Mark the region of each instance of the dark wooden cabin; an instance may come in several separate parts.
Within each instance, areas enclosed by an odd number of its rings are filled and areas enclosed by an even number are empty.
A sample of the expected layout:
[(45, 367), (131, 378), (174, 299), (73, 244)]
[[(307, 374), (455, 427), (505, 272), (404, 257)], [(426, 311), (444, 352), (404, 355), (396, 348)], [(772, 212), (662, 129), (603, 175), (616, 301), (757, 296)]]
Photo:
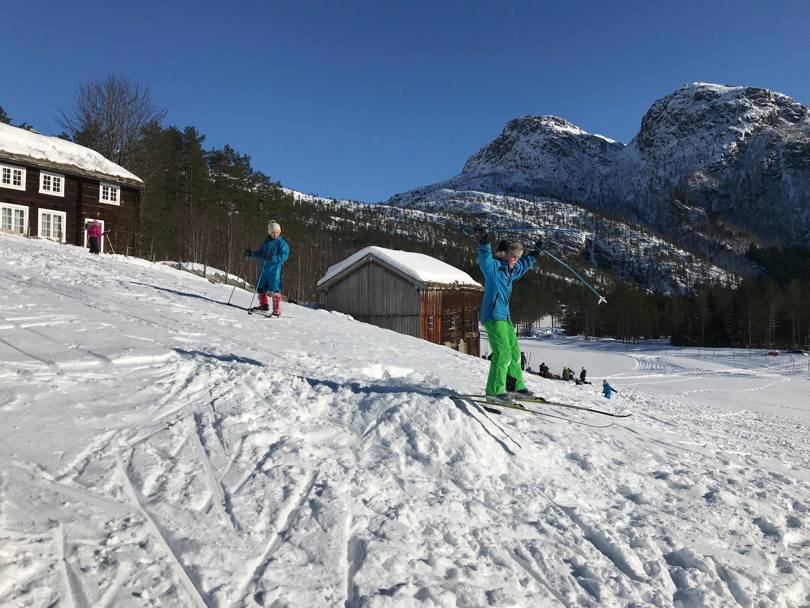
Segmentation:
[(330, 268), (318, 284), (317, 290), (326, 309), (347, 313), (358, 320), (449, 347), (475, 356), (479, 355), (479, 339), (478, 322), (483, 288), (467, 274), (441, 261), (426, 255), (374, 247), (367, 247)]
[(16, 233), (87, 247), (86, 226), (96, 218), (100, 221), (105, 234), (102, 240), (102, 251), (136, 255), (140, 238), (141, 212), (141, 194), (145, 186), (140, 178), (88, 148), (58, 138), (46, 136), (0, 123), (0, 231)]

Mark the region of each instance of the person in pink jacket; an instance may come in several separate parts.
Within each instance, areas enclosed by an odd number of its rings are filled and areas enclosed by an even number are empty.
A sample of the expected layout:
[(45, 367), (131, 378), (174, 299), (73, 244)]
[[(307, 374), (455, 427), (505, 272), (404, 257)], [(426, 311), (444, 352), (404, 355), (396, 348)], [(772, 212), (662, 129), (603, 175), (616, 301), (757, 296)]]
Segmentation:
[(90, 253), (99, 254), (100, 250), (102, 233), (101, 225), (98, 219), (94, 219), (92, 223), (88, 226), (87, 231)]

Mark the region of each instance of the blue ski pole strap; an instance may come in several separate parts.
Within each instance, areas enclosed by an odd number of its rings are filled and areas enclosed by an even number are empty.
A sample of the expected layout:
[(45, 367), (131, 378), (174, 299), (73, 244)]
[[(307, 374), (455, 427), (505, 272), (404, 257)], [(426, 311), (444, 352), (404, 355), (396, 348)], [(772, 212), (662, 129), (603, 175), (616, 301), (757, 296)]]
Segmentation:
[(606, 299), (589, 283), (578, 273), (566, 263), (552, 254), (545, 250), (541, 250), (543, 254), (547, 255), (560, 264), (572, 273), (587, 287), (599, 298), (597, 304), (607, 303)]

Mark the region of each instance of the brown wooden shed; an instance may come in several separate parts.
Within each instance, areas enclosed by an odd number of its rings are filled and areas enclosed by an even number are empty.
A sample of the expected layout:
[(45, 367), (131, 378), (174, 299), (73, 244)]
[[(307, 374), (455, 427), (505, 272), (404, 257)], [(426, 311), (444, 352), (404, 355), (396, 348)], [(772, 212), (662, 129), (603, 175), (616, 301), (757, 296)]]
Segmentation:
[(99, 220), (105, 235), (101, 242), (102, 251), (136, 255), (140, 237), (141, 192), (146, 188), (141, 179), (93, 150), (59, 138), (41, 135), (27, 130), (0, 123), (0, 231), (16, 233), (82, 246), (88, 246), (86, 228), (95, 219)]
[(478, 321), (483, 288), (467, 274), (437, 259), (423, 254), (394, 250), (372, 246), (363, 249), (328, 269), (327, 273), (318, 282), (317, 291), (327, 309), (345, 313), (361, 321), (440, 344), (476, 356), (480, 355)]

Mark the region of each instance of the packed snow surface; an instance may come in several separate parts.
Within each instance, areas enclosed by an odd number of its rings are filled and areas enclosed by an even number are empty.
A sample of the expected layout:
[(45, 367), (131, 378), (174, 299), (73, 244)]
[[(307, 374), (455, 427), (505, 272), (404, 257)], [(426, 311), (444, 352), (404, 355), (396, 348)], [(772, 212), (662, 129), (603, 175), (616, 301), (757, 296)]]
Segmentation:
[(355, 264), (368, 257), (375, 258), (384, 262), (413, 278), (424, 283), (452, 284), (477, 286), (481, 285), (466, 273), (440, 260), (424, 254), (384, 248), (375, 245), (364, 248), (338, 263), (329, 267), (325, 275), (318, 281), (318, 285), (324, 284), (332, 278)]
[(0, 123), (0, 154), (4, 152), (46, 161), (60, 165), (70, 166), (92, 172), (99, 173), (113, 177), (120, 177), (142, 183), (140, 178), (95, 151), (72, 142), (55, 137), (42, 135), (20, 128)]
[[(807, 443), (809, 382), (806, 359), (727, 351), (681, 351), (658, 344), (639, 346), (546, 337), (521, 342), (533, 365), (587, 367), (593, 386), (528, 377), (528, 387), (554, 401), (633, 413), (623, 420), (557, 407), (536, 408), (564, 419), (506, 410), (498, 416), (469, 401), (441, 395), (440, 391), (480, 392), (489, 362), (331, 313), (285, 304), (282, 319), (255, 318), (226, 303), (232, 289), (159, 264), (118, 256), (91, 256), (79, 248), (0, 234), (0, 557), (0, 606), (225, 606), (446, 607), (807, 606), (810, 602), (810, 456)], [(606, 376), (620, 394), (608, 402), (597, 386)], [(246, 306), (252, 294), (237, 289), (233, 302)]]

